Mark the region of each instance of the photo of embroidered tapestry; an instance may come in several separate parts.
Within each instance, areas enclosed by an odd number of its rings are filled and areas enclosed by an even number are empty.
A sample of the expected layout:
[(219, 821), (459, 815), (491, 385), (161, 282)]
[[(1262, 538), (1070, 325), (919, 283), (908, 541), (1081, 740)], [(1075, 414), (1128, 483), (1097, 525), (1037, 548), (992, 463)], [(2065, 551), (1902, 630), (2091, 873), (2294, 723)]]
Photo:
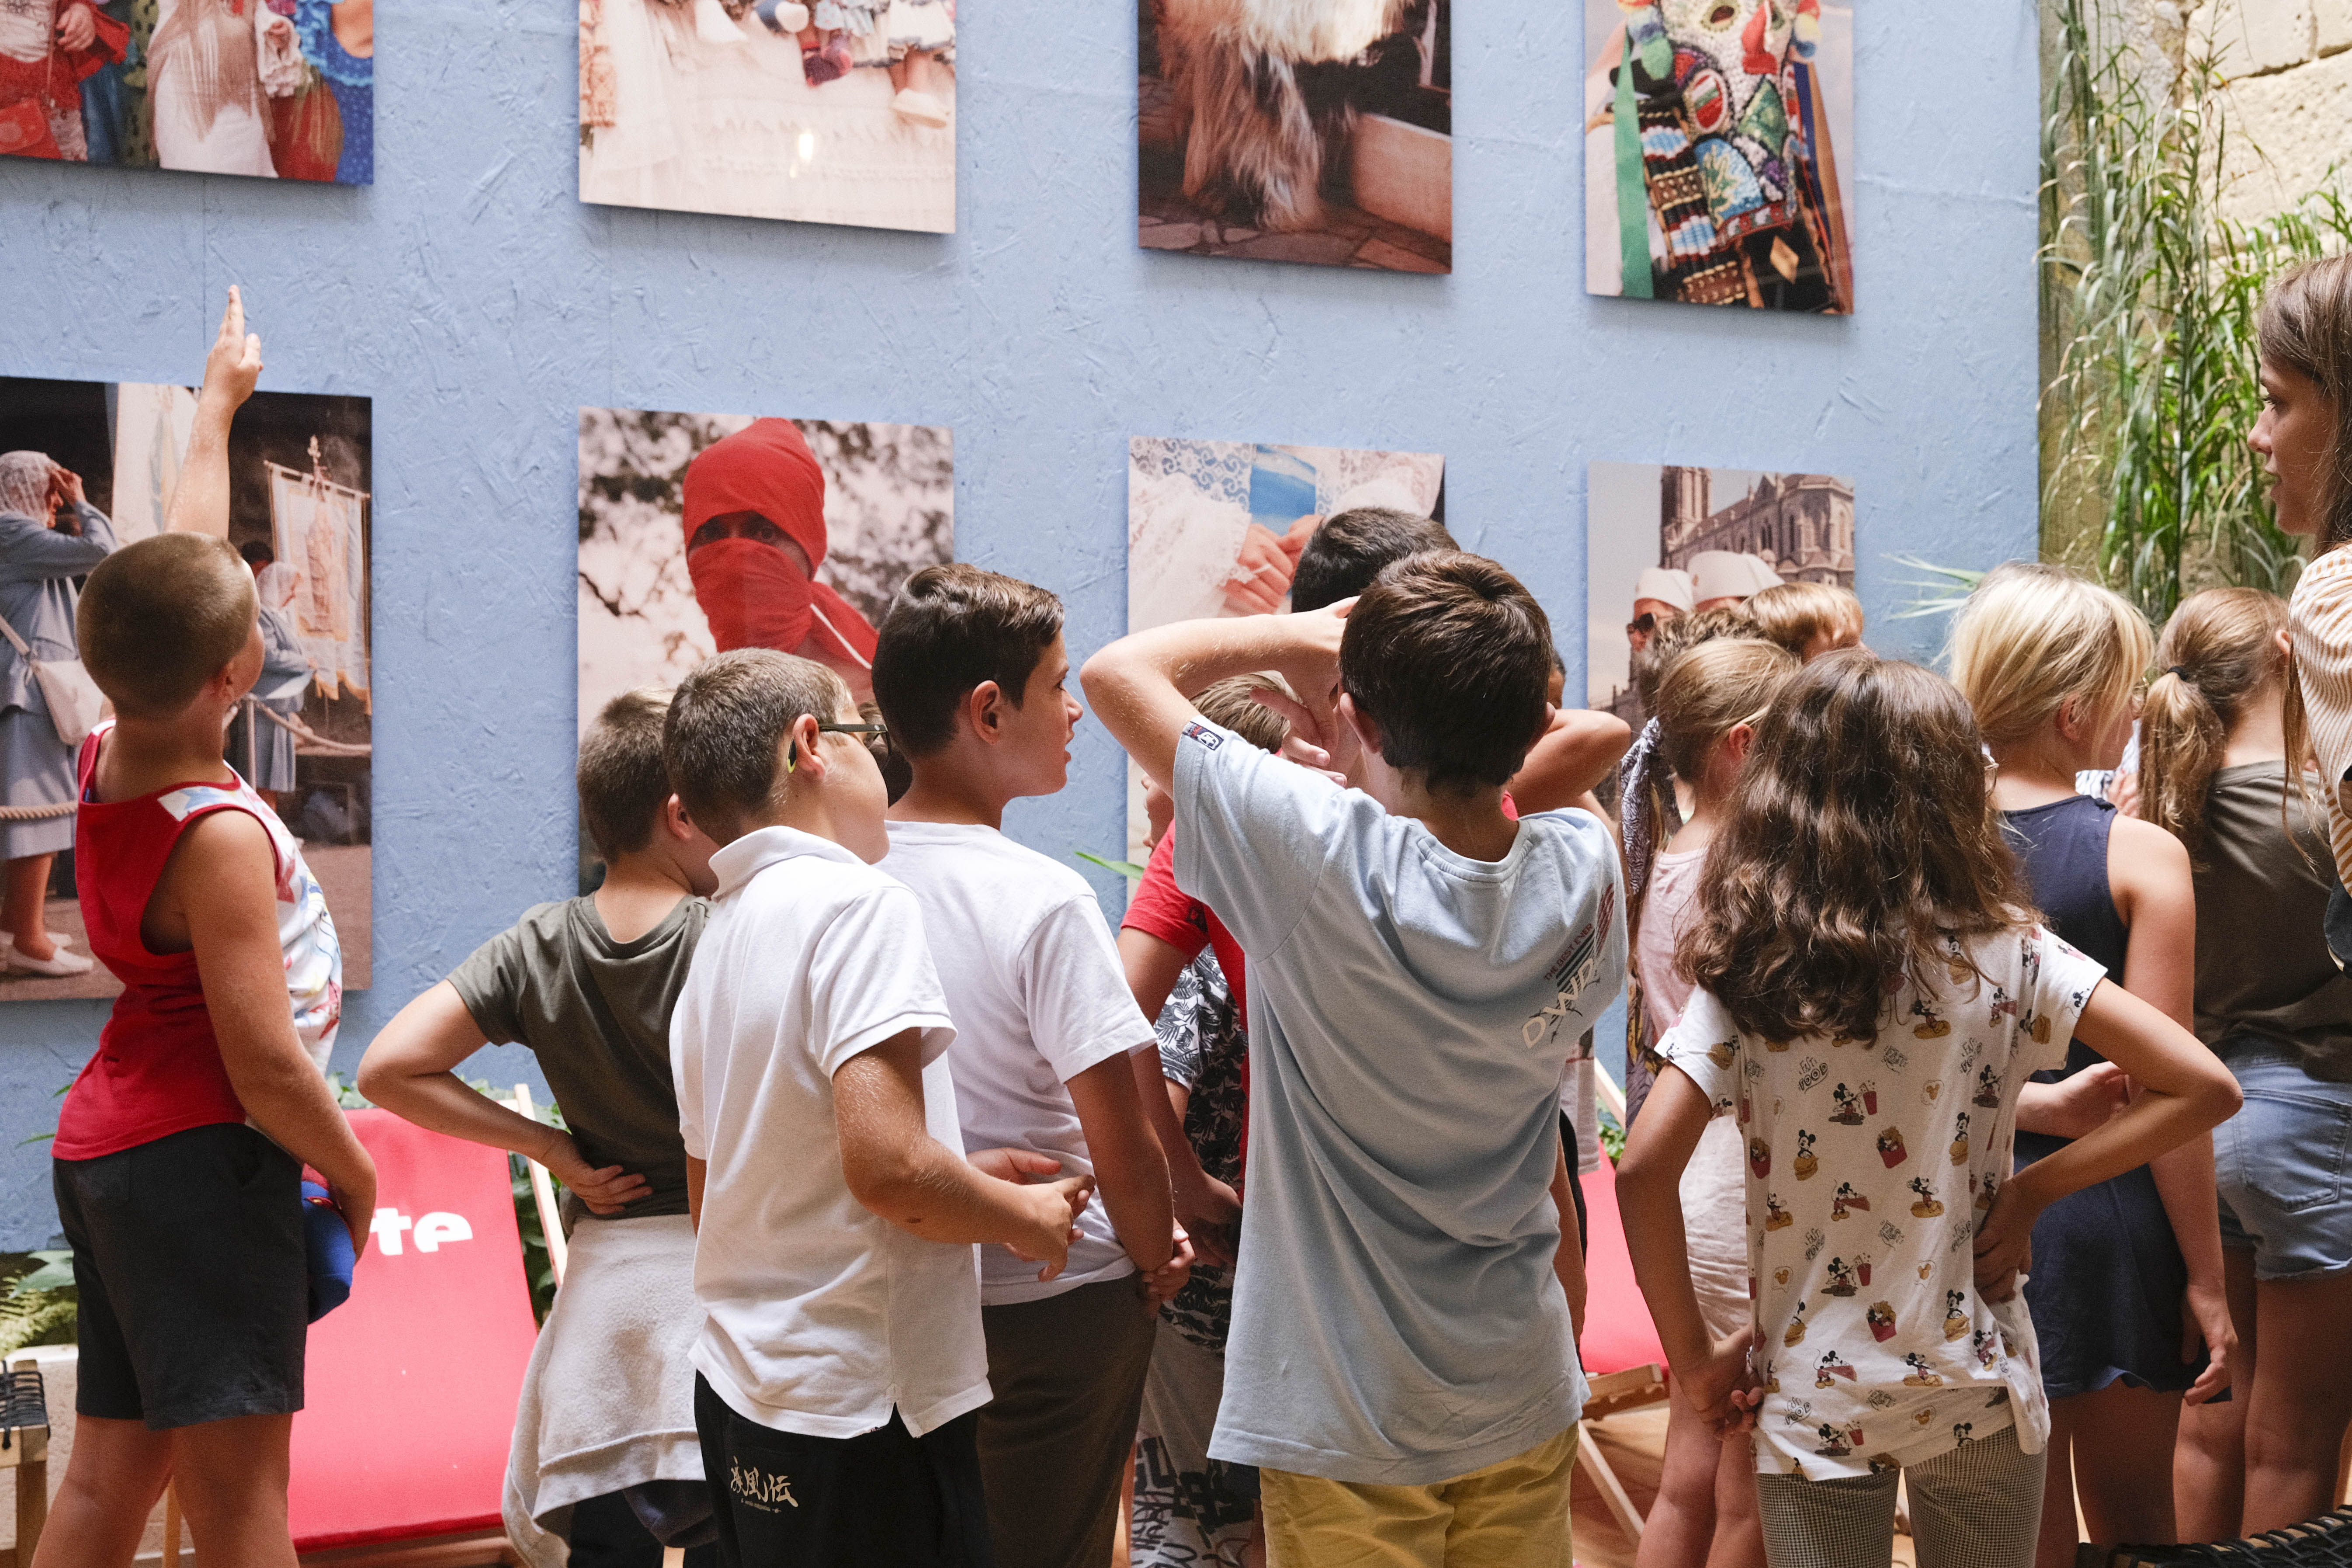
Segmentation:
[[(1138, 437), (1129, 440), (1128, 628), (1132, 633), (1182, 620), (1279, 612), (1286, 608), (1298, 559), (1315, 531), (1328, 518), (1360, 508), (1381, 508), (1444, 520), (1444, 460), (1440, 454)], [(1148, 854), (1149, 825), (1141, 772), (1130, 761), (1128, 859), (1140, 864)]]
[[(840, 675), (859, 704), (870, 703), (877, 633), (900, 585), (919, 569), (953, 560), (953, 442), (949, 427), (583, 407), (579, 414), (579, 724), (583, 733), (609, 700), (639, 686), (672, 687), (711, 654), (744, 647), (774, 648), (818, 661)], [(583, 891), (601, 882), (602, 868), (583, 835)]]
[(955, 230), (956, 103), (955, 0), (580, 0), (580, 199), (593, 204), (940, 233)]
[(1452, 271), (1453, 193), (1450, 0), (1138, 0), (1140, 54), (1139, 89), (1139, 245), (1150, 250), (1422, 273)]
[(1593, 294), (1831, 314), (1853, 311), (1853, 14), (1839, 0), (1586, 0), (1585, 196), (1588, 291)]
[(1741, 600), (1779, 583), (1811, 582), (1853, 589), (1855, 573), (1853, 485), (1852, 479), (1828, 475), (1595, 461), (1588, 468), (1588, 601), (1586, 664), (1589, 707), (1612, 711), (1637, 731), (1645, 723), (1662, 662), (1653, 642), (1660, 626), (1685, 614)]
[(0, 0), (0, 154), (89, 163), (355, 184), (373, 184), (373, 0)]
[[(225, 758), (275, 812), (299, 845), (337, 931), (345, 991), (371, 985), (372, 868), (371, 509), (373, 410), (367, 398), (261, 391), (251, 395), (230, 427), (227, 539), (253, 571), (264, 660), (255, 686), (228, 718)], [(189, 439), (195, 394), (186, 387), (0, 377), (0, 618), (41, 662), (79, 657), (73, 620), (81, 580), (110, 552), (163, 531)], [(47, 865), (44, 929), (58, 952), (89, 957), (73, 868), (77, 750), (59, 736), (25, 653), (0, 633), (0, 861)], [(13, 940), (0, 946), (0, 1000), (112, 997), (122, 988), (102, 963), (76, 976), (42, 973), (19, 962)]]

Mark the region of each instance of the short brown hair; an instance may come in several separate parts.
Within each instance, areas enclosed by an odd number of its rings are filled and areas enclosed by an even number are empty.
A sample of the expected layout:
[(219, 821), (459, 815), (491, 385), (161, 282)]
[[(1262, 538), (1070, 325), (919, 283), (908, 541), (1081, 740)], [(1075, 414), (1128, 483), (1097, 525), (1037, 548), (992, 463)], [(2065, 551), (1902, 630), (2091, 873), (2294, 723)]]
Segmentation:
[(1398, 560), (1426, 551), (1455, 551), (1459, 546), (1444, 525), (1431, 518), (1381, 507), (1361, 507), (1335, 514), (1312, 531), (1297, 560), (1289, 601), (1295, 613), (1314, 610), (1361, 594), (1382, 570)]
[(1429, 789), (1461, 793), (1505, 784), (1517, 771), (1546, 722), (1551, 647), (1549, 623), (1538, 603), (1507, 570), (1489, 560), (1462, 552), (1430, 552), (1392, 563), (1360, 596), (1345, 625), (1339, 660), (1341, 687), (1379, 732), (1381, 757), (1393, 768), (1424, 773)]
[(741, 649), (714, 656), (689, 674), (670, 699), (663, 732), (663, 753), (670, 782), (688, 816), (714, 841), (723, 844), (741, 836), (743, 818), (766, 813), (782, 794), (784, 775), (779, 753), (793, 723), (805, 715), (831, 721), (850, 703), (850, 692), (838, 675), (821, 664), (770, 649)]
[(1802, 658), (1810, 643), (1820, 635), (1850, 632), (1858, 641), (1865, 626), (1863, 607), (1857, 596), (1843, 587), (1806, 581), (1777, 584), (1750, 596), (1742, 606), (1757, 624), (1765, 638)]
[(1680, 653), (1711, 641), (1725, 638), (1767, 640), (1756, 620), (1741, 605), (1719, 605), (1702, 611), (1680, 614), (1658, 625), (1646, 647), (1636, 653), (1632, 665), (1636, 690), (1645, 714), (1656, 712), (1658, 685), (1664, 669)]
[(1264, 689), (1289, 697), (1290, 689), (1278, 677), (1252, 673), (1216, 681), (1192, 698), (1194, 708), (1206, 719), (1265, 752), (1277, 752), (1289, 737), (1290, 723), (1282, 714), (1253, 699), (1252, 692)]
[(184, 710), (209, 679), (246, 648), (257, 621), (253, 572), (227, 542), (204, 533), (171, 532), (139, 541), (110, 554), (89, 575), (77, 612), (77, 636), (84, 667), (120, 715), (164, 720)]
[(575, 777), (583, 826), (605, 861), (643, 849), (650, 840), (672, 789), (663, 752), (665, 721), (671, 696), (668, 689), (647, 685), (628, 690), (607, 702), (581, 742)]
[(926, 567), (907, 580), (880, 628), (872, 673), (875, 695), (896, 748), (910, 757), (923, 757), (946, 746), (954, 736), (957, 711), (965, 696), (983, 682), (993, 681), (1015, 709), (1021, 706), (1026, 684), (1045, 652), (1063, 631), (1063, 607), (1056, 595), (1026, 582), (961, 563)]

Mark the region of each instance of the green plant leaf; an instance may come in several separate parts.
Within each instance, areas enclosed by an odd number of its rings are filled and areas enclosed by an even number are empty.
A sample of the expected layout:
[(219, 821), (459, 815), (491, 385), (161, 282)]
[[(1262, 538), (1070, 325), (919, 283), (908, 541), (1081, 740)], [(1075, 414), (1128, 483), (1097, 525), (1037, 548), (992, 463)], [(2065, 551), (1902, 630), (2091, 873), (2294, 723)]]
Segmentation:
[(1120, 875), (1133, 882), (1139, 882), (1146, 875), (1146, 868), (1130, 861), (1111, 859), (1082, 850), (1073, 850), (1074, 856), (1082, 860)]

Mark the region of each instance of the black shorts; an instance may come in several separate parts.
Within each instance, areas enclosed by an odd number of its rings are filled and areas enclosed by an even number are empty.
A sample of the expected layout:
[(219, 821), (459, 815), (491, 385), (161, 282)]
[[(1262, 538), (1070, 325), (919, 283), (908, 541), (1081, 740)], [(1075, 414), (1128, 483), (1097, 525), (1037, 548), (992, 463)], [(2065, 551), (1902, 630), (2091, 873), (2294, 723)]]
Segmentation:
[(253, 1415), (287, 1415), (301, 1409), (309, 1283), (299, 1163), (247, 1125), (215, 1124), (188, 1130), (95, 1159), (53, 1161), (54, 1188), (62, 1227), (72, 1250), (79, 1304), (78, 1415), (140, 1422), (155, 1431)]
[(895, 1413), (884, 1426), (849, 1438), (824, 1438), (776, 1430), (739, 1415), (698, 1373), (694, 1390), (697, 1425), (719, 1530), (719, 1553), (724, 1568), (995, 1568), (976, 1446), (978, 1412), (971, 1412), (915, 1438)]

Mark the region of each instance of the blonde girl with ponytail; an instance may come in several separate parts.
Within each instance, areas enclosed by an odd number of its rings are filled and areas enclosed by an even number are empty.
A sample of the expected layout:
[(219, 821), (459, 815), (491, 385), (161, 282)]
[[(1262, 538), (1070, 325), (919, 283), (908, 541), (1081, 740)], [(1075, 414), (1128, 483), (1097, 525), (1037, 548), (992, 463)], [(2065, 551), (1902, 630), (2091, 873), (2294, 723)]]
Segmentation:
[(2140, 814), (2179, 837), (2193, 858), (2198, 931), (2194, 989), (2195, 1031), (2238, 1079), (2245, 1109), (2214, 1131), (2227, 1300), (2240, 1340), (2231, 1368), (2231, 1399), (2185, 1410), (2176, 1470), (2181, 1537), (2191, 1541), (2235, 1540), (2309, 1519), (2333, 1506), (2339, 1438), (2352, 1417), (2352, 1345), (2341, 1327), (2352, 1315), (2352, 1191), (2346, 1190), (2345, 1128), (2352, 1122), (2352, 984), (2330, 959), (2321, 929), (2326, 902), (2338, 885), (2324, 832), (2302, 804), (2312, 784), (2290, 786), (2284, 711), (2289, 641), (2287, 604), (2256, 589), (2211, 589), (2183, 602), (2165, 631), (2142, 721)]
[[(1794, 653), (1763, 639), (1727, 638), (1702, 643), (1674, 657), (1657, 682), (1654, 721), (1644, 731), (1627, 778), (1627, 830), (1638, 995), (1650, 1039), (1661, 1038), (1679, 1017), (1693, 984), (1675, 965), (1675, 946), (1690, 919), (1706, 851), (1724, 818), (1738, 776), (1768, 707), (1801, 664)], [(1761, 1568), (1765, 1552), (1757, 1513), (1753, 1460), (1744, 1433), (1720, 1439), (1684, 1401), (1676, 1400), (1671, 1415), (1659, 1494), (1636, 1553), (1636, 1568), (1676, 1568), (1704, 1561), (1716, 1568)], [(1743, 1144), (1735, 1121), (1722, 1117), (1710, 1122), (1680, 1181), (1691, 1274), (1710, 1333), (1720, 1339), (1750, 1323)], [(1679, 779), (1688, 792), (1691, 813), (1662, 845), (1654, 843)]]

